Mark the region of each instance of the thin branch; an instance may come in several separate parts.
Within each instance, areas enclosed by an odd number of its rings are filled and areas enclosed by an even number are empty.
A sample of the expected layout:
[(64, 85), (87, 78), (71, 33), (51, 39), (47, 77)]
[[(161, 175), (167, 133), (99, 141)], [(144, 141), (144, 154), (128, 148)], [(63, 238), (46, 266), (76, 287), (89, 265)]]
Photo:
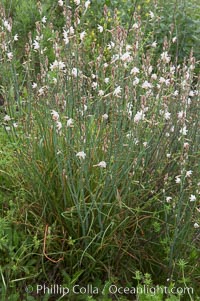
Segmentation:
[(59, 260), (54, 260), (49, 257), (46, 253), (46, 244), (47, 236), (48, 228), (48, 224), (46, 224), (44, 236), (44, 237), (43, 252), (44, 256), (49, 260), (54, 263), (58, 263), (59, 261), (64, 260), (64, 257), (57, 259)]

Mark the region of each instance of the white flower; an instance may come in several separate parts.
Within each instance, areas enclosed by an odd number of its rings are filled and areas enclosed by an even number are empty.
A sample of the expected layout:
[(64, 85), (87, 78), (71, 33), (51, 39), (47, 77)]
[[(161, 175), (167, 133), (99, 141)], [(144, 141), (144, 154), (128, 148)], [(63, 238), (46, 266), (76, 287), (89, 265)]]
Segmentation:
[(14, 53), (10, 52), (8, 54), (7, 52), (8, 61), (11, 61), (13, 58), (13, 54)]
[(150, 18), (153, 19), (154, 17), (154, 13), (151, 11), (149, 11)]
[(62, 0), (58, 0), (58, 5), (62, 7), (63, 5), (63, 1)]
[(168, 158), (172, 157), (171, 156), (171, 153), (167, 153), (166, 156)]
[[(187, 82), (188, 81), (184, 80), (181, 82), (181, 85), (184, 89), (185, 87)], [(187, 77), (187, 79), (188, 79), (188, 78)]]
[(86, 155), (87, 154), (83, 151), (81, 151), (77, 153), (76, 156), (80, 159), (85, 159)]
[(115, 61), (119, 60), (120, 56), (119, 54), (115, 54), (112, 56), (111, 63), (117, 62)]
[(158, 47), (157, 46), (157, 42), (155, 41), (150, 45), (154, 48)]
[(192, 194), (191, 194), (189, 199), (190, 201), (191, 202), (196, 201), (196, 196)]
[(98, 92), (98, 96), (100, 96), (100, 97), (104, 95), (106, 93), (102, 90), (99, 90)]
[(44, 88), (42, 86), (38, 91), (39, 96), (45, 95), (44, 94)]
[(105, 161), (103, 161), (99, 162), (97, 165), (93, 165), (93, 167), (97, 167), (96, 166), (103, 168), (106, 168), (107, 165)]
[(3, 119), (5, 122), (12, 120), (10, 119), (12, 118), (8, 115), (5, 115)]
[(174, 96), (178, 96), (179, 93), (178, 90), (175, 90), (173, 94)]
[(114, 48), (115, 44), (115, 43), (111, 41), (107, 46), (107, 47), (109, 50), (113, 48)]
[(114, 91), (113, 94), (113, 96), (120, 97), (120, 95), (118, 94), (120, 94), (122, 89), (121, 88), (119, 85)]
[(66, 37), (63, 39), (65, 43), (65, 45), (69, 44), (69, 40), (68, 36), (64, 36)]
[(160, 77), (159, 82), (159, 83), (163, 84), (161, 83), (165, 83), (165, 78), (164, 77)]
[(133, 115), (132, 110), (133, 104), (129, 102), (128, 104), (127, 102), (127, 108), (128, 118), (131, 119), (132, 117), (132, 113)]
[(88, 0), (85, 2), (85, 6), (86, 10), (87, 10), (91, 2)]
[(166, 79), (165, 82), (166, 86), (169, 86), (170, 84), (170, 79)]
[(198, 223), (194, 223), (194, 228), (196, 228), (196, 229), (200, 227)]
[(186, 177), (190, 177), (192, 174), (193, 172), (194, 171), (190, 170), (186, 172)]
[(129, 131), (126, 136), (128, 139), (132, 138), (133, 134), (131, 131)]
[(40, 47), (39, 42), (35, 40), (34, 39), (33, 45), (35, 50), (38, 50)]
[(42, 23), (45, 24), (47, 20), (46, 16), (45, 15), (42, 19)]
[(152, 65), (151, 67), (150, 65), (148, 69), (148, 74), (151, 74), (153, 69)]
[(129, 44), (127, 44), (126, 47), (126, 51), (128, 51), (132, 49), (132, 46)]
[(83, 104), (83, 109), (79, 109), (78, 111), (80, 112), (81, 116), (83, 116), (85, 112), (86, 112), (88, 107), (87, 106), (86, 104)]
[(16, 128), (18, 127), (18, 124), (17, 123), (13, 123), (13, 127)]
[(104, 28), (102, 27), (104, 26), (98, 25), (97, 27), (100, 33), (102, 33)]
[(124, 62), (128, 61), (129, 63), (132, 59), (132, 58), (130, 54), (130, 52), (126, 52), (121, 56), (121, 60)]
[(177, 39), (177, 37), (173, 37), (172, 40), (173, 43), (175, 43)]
[(134, 86), (138, 85), (140, 80), (138, 79), (140, 78), (136, 77), (135, 78), (133, 81), (133, 86)]
[(58, 149), (56, 153), (58, 155), (62, 154), (62, 151)]
[(176, 67), (174, 65), (170, 67), (170, 73), (173, 74), (175, 73)]
[(84, 31), (80, 33), (80, 38), (82, 42), (86, 34), (86, 32)]
[(59, 61), (58, 64), (58, 69), (61, 70), (65, 68), (65, 63), (61, 61)]
[(185, 136), (185, 134), (186, 136), (188, 131), (185, 125), (182, 129), (181, 127), (180, 133)]
[(35, 39), (37, 41), (39, 41), (43, 39), (43, 35), (38, 36), (38, 34)]
[(151, 77), (153, 80), (157, 80), (157, 75), (155, 73), (151, 75)]
[(145, 81), (142, 85), (143, 90), (144, 89), (148, 89), (153, 87), (152, 86), (148, 81)]
[(62, 127), (62, 123), (58, 121), (56, 121), (56, 127), (57, 131), (60, 131)]
[(108, 77), (104, 79), (104, 81), (107, 85), (109, 82), (109, 78)]
[(177, 113), (178, 119), (182, 119), (185, 115), (184, 111), (180, 111)]
[(191, 97), (195, 96), (194, 90), (193, 92), (192, 89), (189, 93), (190, 98)]
[(185, 142), (183, 146), (184, 146), (185, 149), (188, 149), (189, 147), (189, 143), (187, 142)]
[(138, 29), (139, 27), (138, 23), (134, 23), (133, 25), (133, 29)]
[(50, 66), (50, 70), (53, 71), (55, 68), (56, 70), (58, 66), (58, 62), (56, 59)]
[(74, 2), (77, 6), (80, 5), (80, 0), (74, 0)]
[(72, 76), (77, 77), (78, 75), (78, 69), (77, 68), (73, 68), (71, 74), (72, 72)]
[(97, 82), (92, 82), (92, 85), (91, 85), (94, 90), (96, 89), (98, 85)]
[(68, 32), (69, 31), (63, 30), (63, 33), (65, 45), (67, 45), (69, 43)]
[(58, 68), (59, 70), (63, 70), (65, 67), (65, 63), (61, 61), (58, 61)]
[(138, 68), (137, 67), (133, 67), (131, 70), (130, 74), (134, 74), (135, 75), (139, 73), (140, 72)]
[(167, 197), (166, 198), (166, 202), (169, 203), (170, 203), (170, 202), (172, 199), (173, 198), (169, 196)]
[(167, 51), (166, 51), (161, 54), (161, 58), (164, 63), (169, 63), (170, 62), (170, 58)]
[(51, 71), (56, 69), (61, 70), (62, 70), (66, 67), (65, 66), (64, 62), (55, 60), (53, 63), (53, 64), (50, 65), (50, 67)]
[(167, 110), (167, 112), (165, 112), (164, 116), (166, 120), (170, 120), (171, 112), (170, 114)]
[(59, 113), (57, 111), (53, 110), (51, 112), (52, 118), (54, 121), (58, 121), (59, 117)]
[(69, 34), (72, 35), (74, 34), (74, 30), (73, 26), (70, 26), (69, 30)]
[(11, 32), (12, 28), (11, 24), (6, 20), (5, 19), (3, 23), (5, 27), (9, 32)]
[(34, 89), (37, 88), (37, 83), (34, 82), (32, 85), (33, 90)]
[(191, 64), (189, 68), (191, 69), (189, 70), (194, 70), (195, 68), (195, 64)]
[(18, 36), (19, 38), (18, 34), (15, 34), (14, 37), (14, 41), (18, 41)]
[(175, 128), (173, 125), (170, 129), (171, 132), (174, 132)]
[(180, 176), (176, 176), (175, 179), (176, 177), (175, 181), (177, 184), (181, 183), (181, 181)]
[(106, 113), (102, 115), (102, 118), (105, 120), (109, 119), (108, 118), (108, 113), (107, 115)]
[(191, 98), (189, 98), (186, 100), (186, 104), (190, 105), (191, 103)]
[(74, 120), (71, 118), (67, 120), (67, 127), (73, 127)]
[(127, 109), (128, 117), (129, 121), (132, 117), (132, 113), (133, 114), (131, 109), (129, 109), (128, 111)]
[(137, 123), (141, 120), (144, 120), (145, 115), (142, 110), (140, 111), (138, 111), (135, 116), (134, 118), (134, 122)]

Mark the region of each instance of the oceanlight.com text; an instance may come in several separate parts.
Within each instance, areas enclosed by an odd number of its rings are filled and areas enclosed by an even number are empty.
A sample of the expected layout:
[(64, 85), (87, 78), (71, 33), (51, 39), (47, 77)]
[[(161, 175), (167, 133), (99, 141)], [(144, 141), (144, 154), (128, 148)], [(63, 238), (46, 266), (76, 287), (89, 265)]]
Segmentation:
[(149, 294), (153, 296), (157, 295), (158, 294), (176, 294), (180, 295), (189, 294), (193, 294), (194, 292), (193, 288), (191, 287), (170, 287), (170, 288), (166, 286), (161, 287), (157, 285), (158, 286), (146, 286), (146, 285), (135, 287), (118, 287), (115, 285), (111, 285), (109, 288), (109, 293), (112, 294), (120, 294), (118, 295), (126, 294), (130, 295), (143, 294)]

